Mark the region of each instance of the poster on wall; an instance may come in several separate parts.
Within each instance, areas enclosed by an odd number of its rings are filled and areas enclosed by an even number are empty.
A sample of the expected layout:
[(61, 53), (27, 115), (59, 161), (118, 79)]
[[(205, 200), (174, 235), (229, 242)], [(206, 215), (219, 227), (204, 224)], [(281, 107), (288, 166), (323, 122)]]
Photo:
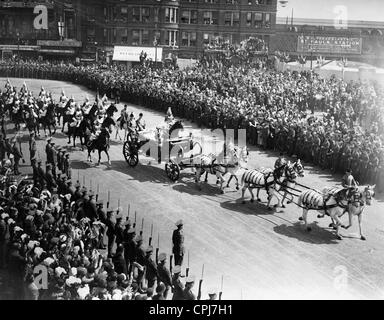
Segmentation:
[(163, 48), (157, 47), (159, 48), (153, 47), (145, 47), (125, 46), (115, 46), (114, 49), (113, 56), (113, 60), (116, 61), (123, 61), (140, 62), (140, 54), (144, 51), (147, 55), (147, 59), (151, 59), (154, 61), (160, 61), (162, 60)]

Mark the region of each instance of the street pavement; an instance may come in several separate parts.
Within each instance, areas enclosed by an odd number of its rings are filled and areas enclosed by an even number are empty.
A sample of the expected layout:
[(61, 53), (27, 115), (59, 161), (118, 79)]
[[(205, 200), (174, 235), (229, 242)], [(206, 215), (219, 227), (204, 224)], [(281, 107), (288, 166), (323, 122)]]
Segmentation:
[[(107, 201), (107, 195), (110, 190), (110, 206), (115, 207), (120, 203), (127, 216), (129, 205), (131, 219), (137, 211), (137, 227), (140, 231), (144, 219), (143, 233), (144, 241), (148, 242), (153, 223), (153, 244), (156, 248), (160, 239), (160, 251), (171, 255), (172, 245), (172, 232), (178, 219), (184, 219), (185, 244), (187, 249), (183, 267), (187, 267), (189, 259), (190, 273), (200, 280), (204, 264), (203, 299), (207, 298), (208, 288), (215, 288), (220, 291), (221, 277), (224, 276), (223, 299), (370, 299), (384, 299), (384, 209), (383, 196), (379, 194), (374, 204), (364, 212), (363, 228), (367, 241), (359, 240), (357, 219), (351, 229), (341, 231), (344, 239), (338, 241), (329, 226), (329, 218), (317, 219), (317, 212), (309, 213), (309, 221), (312, 225), (312, 232), (308, 233), (298, 219), (303, 210), (291, 203), (286, 209), (279, 208), (271, 212), (266, 209), (266, 191), (260, 191), (263, 203), (240, 203), (241, 191), (235, 191), (234, 184), (222, 195), (215, 183), (215, 177), (211, 176), (207, 184), (203, 183), (201, 192), (196, 186), (190, 169), (183, 171), (177, 184), (170, 182), (164, 171), (164, 163), (159, 165), (154, 161), (141, 156), (139, 165), (135, 168), (130, 168), (125, 161), (122, 152), (122, 142), (113, 138), (110, 150), (111, 166), (103, 154), (101, 166), (96, 166), (96, 152), (93, 156), (93, 163), (87, 162), (87, 154), (78, 148), (68, 147), (66, 137), (58, 131), (53, 140), (57, 144), (67, 147), (71, 154), (73, 180), (79, 179), (95, 192), (99, 189), (99, 197)], [(27, 86), (37, 95), (41, 86), (53, 92), (56, 102), (63, 88), (67, 96), (73, 95), (77, 101), (84, 101), (87, 93), (93, 102), (95, 93), (83, 87), (57, 81), (25, 79)], [(305, 163), (305, 177), (299, 180), (301, 184), (320, 190), (324, 187), (340, 184), (341, 177)], [(251, 147), (248, 168), (273, 167), (278, 153)], [(164, 122), (164, 115), (145, 108), (128, 104), (128, 110), (136, 114), (143, 112), (148, 128), (152, 128)], [(45, 140), (43, 136), (38, 140), (39, 156), (45, 161)], [(27, 162), (22, 172), (28, 172), (28, 144), (24, 141), (23, 150)], [(20, 88), (24, 79), (11, 79), (12, 84)], [(197, 129), (196, 125), (186, 121), (186, 125)], [(1, 88), (5, 85), (5, 78), (0, 78)], [(194, 289), (197, 294), (198, 280)], [(343, 219), (347, 223), (347, 215)]]

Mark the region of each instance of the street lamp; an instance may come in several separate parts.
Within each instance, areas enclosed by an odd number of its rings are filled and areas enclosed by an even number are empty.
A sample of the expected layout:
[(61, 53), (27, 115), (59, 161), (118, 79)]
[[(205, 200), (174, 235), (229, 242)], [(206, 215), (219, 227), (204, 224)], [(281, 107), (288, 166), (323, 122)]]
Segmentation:
[(60, 39), (62, 42), (64, 38), (64, 22), (62, 21), (62, 17), (60, 17), (60, 21), (58, 23), (58, 27)]
[(19, 59), (20, 45), (20, 34), (18, 31), (16, 35), (17, 35), (17, 56)]
[(157, 66), (157, 45), (158, 47), (157, 35), (155, 35), (154, 39), (153, 44), (155, 48), (155, 66)]

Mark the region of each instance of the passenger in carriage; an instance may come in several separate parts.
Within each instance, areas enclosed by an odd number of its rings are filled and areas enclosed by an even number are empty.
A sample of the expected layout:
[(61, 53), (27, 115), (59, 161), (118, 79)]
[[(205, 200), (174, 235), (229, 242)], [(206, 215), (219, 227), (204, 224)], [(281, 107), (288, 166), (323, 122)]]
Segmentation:
[(141, 113), (140, 112), (139, 117), (136, 121), (137, 129), (139, 131), (144, 131), (146, 128), (146, 123), (144, 119), (143, 118), (143, 113)]
[(166, 114), (165, 121), (166, 123), (170, 125), (171, 124), (173, 123), (174, 119), (174, 118), (171, 107), (169, 107)]
[(128, 121), (128, 127), (129, 133), (134, 132), (138, 131), (137, 130), (137, 123), (136, 121), (133, 112), (132, 114), (131, 112), (130, 117)]

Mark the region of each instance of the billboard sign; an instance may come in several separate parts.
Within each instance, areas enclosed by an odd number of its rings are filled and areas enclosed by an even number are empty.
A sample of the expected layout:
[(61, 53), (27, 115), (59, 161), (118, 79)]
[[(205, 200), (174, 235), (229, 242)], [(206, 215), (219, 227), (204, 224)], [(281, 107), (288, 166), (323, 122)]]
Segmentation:
[[(140, 56), (142, 51), (146, 52), (147, 56), (147, 59), (152, 59), (154, 62), (156, 59), (156, 48), (154, 47), (145, 47), (125, 46), (115, 46), (114, 49), (113, 56), (113, 60), (116, 61), (123, 61), (140, 62)], [(163, 48), (159, 47), (157, 49), (157, 61), (161, 61), (162, 60)]]
[(297, 50), (298, 52), (307, 53), (313, 51), (313, 53), (319, 53), (338, 54), (342, 55), (347, 54), (361, 54), (362, 48), (362, 39), (355, 37), (343, 37), (323, 36), (301, 35), (298, 38), (298, 45)]

